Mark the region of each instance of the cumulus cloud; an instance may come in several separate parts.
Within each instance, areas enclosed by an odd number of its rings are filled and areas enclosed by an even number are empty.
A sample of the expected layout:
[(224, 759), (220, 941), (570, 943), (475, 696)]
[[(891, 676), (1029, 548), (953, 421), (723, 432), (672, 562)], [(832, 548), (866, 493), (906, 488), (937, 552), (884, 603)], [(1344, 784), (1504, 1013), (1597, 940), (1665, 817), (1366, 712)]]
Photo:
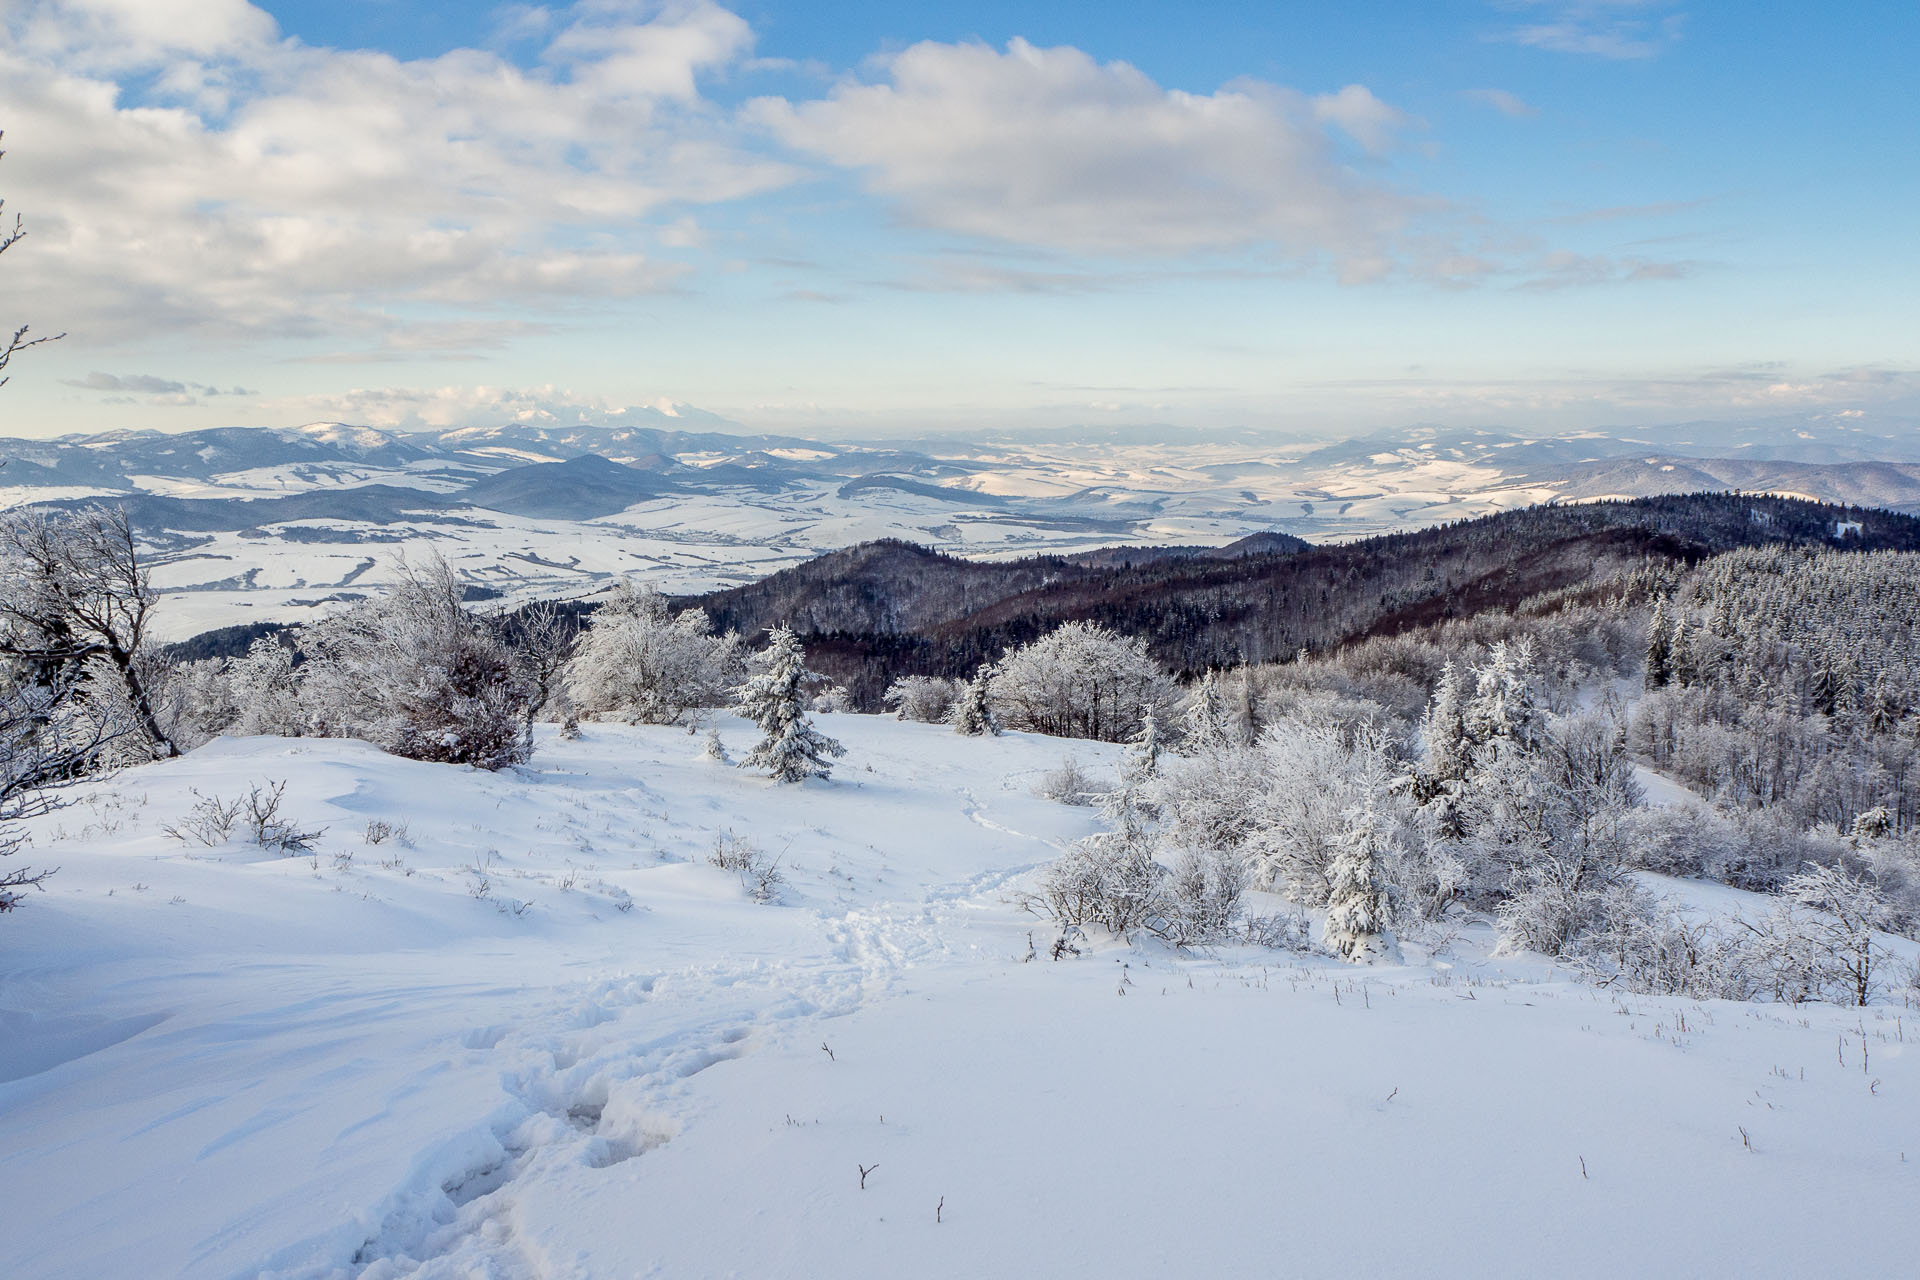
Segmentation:
[(10, 181), (35, 234), (34, 252), (9, 263), (17, 288), (61, 300), (61, 325), (95, 339), (180, 327), (297, 336), (380, 326), (396, 306), (431, 304), (463, 310), (500, 305), (558, 306), (582, 298), (624, 297), (672, 288), (686, 267), (650, 258), (641, 220), (675, 207), (730, 200), (788, 182), (793, 167), (735, 145), (724, 119), (698, 97), (698, 80), (747, 55), (752, 34), (735, 14), (701, 0), (657, 10), (593, 0), (547, 14), (546, 42), (533, 70), (470, 48), (423, 60), (310, 47), (281, 36), (270, 16), (242, 0), (28, 0), (5, 8), (0, 80), (7, 85)]
[(358, 388), (342, 392), (263, 400), (259, 409), (272, 421), (340, 421), (392, 430), (442, 430), (510, 424), (546, 427), (595, 426), (661, 426), (692, 430), (725, 430), (738, 426), (710, 412), (665, 398), (633, 403), (550, 384), (526, 387), (467, 386)]
[(1546, 50), (1587, 55), (1616, 60), (1634, 60), (1655, 57), (1681, 38), (1685, 16), (1672, 10), (1671, 0), (1500, 0), (1502, 8), (1521, 11), (1531, 19), (1498, 32), (1494, 38)]
[(1100, 63), (1076, 48), (1040, 48), (1016, 39), (1003, 51), (981, 44), (920, 43), (881, 61), (879, 82), (843, 81), (818, 101), (757, 100), (747, 115), (796, 150), (863, 172), (867, 186), (920, 226), (1006, 243), (1097, 255), (1174, 255), (1270, 246), (1291, 257), (1331, 261), (1348, 278), (1373, 278), (1391, 269), (1398, 232), (1421, 212), (1421, 203), (1376, 182), (1343, 161), (1329, 125), (1373, 152), (1386, 148), (1407, 119), (1359, 85), (1317, 99), (1273, 84), (1243, 79), (1206, 95), (1166, 89), (1127, 63)]

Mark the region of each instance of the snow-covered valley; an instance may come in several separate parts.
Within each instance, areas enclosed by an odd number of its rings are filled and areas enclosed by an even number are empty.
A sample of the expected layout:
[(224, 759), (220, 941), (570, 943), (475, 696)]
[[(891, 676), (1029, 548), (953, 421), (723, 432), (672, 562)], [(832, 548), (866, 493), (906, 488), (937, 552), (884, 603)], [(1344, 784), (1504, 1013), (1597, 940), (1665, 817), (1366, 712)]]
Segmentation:
[[(1792, 1276), (1844, 1267), (1899, 1275), (1916, 1255), (1920, 1063), (1906, 1050), (1904, 1009), (1667, 1000), (1578, 985), (1536, 959), (1490, 958), (1491, 930), (1406, 941), (1406, 965), (1369, 969), (1246, 945), (1194, 950), (1093, 938), (1078, 956), (1048, 958), (1055, 930), (1018, 904), (1036, 869), (1099, 821), (1032, 790), (1069, 747), (1095, 771), (1111, 770), (1117, 748), (1022, 734), (976, 738), (875, 716), (821, 716), (850, 751), (832, 779), (785, 787), (707, 759), (686, 729), (588, 725), (577, 743), (543, 728), (533, 764), (497, 774), (397, 759), (350, 740), (229, 739), (89, 785), (68, 808), (37, 820), (22, 859), (61, 870), (0, 932), (0, 1187), (10, 1211), (9, 1276), (527, 1277), (1304, 1273)], [(169, 838), (200, 794), (232, 797), (281, 781), (292, 818), (325, 829), (309, 855)], [(786, 884), (765, 904), (707, 856), (729, 834), (775, 857)], [(1675, 880), (1661, 886), (1714, 910), (1739, 910), (1739, 891)], [(730, 746), (747, 728), (719, 718)]]

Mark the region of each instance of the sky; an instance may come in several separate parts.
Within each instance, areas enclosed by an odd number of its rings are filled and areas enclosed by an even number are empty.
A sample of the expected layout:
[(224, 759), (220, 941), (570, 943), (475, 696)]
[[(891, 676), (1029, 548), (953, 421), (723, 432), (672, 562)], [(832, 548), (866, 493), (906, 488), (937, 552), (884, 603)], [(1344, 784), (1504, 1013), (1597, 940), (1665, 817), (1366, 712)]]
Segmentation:
[(1913, 90), (1920, 5), (1637, 0), (1364, 0), (1330, 3), (738, 3), (423, 4), (384, 0), (0, 0), (0, 196), (28, 233), (0, 257), (0, 324), (67, 336), (16, 357), (0, 395), (0, 435), (344, 421), (392, 428), (685, 419), (828, 437), (1044, 427), (1245, 427), (1337, 436), (1416, 422), (1535, 430), (1843, 414), (1886, 425), (1920, 421), (1919, 97)]

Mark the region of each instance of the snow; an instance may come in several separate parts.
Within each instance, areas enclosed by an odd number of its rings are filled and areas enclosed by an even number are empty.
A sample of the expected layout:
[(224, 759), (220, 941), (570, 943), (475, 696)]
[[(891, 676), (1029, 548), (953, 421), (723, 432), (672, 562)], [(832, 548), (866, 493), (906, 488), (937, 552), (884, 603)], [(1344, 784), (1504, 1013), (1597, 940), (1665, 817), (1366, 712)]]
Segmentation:
[[(1780, 1007), (1640, 998), (1568, 983), (1542, 961), (1493, 960), (1477, 927), (1437, 958), (1410, 940), (1407, 966), (1366, 968), (1242, 947), (1192, 954), (1097, 939), (1080, 958), (1046, 960), (1050, 931), (1010, 897), (1095, 817), (1038, 799), (1030, 786), (1068, 750), (1110, 774), (1118, 749), (1020, 734), (981, 738), (871, 716), (821, 715), (821, 728), (849, 746), (832, 779), (787, 787), (699, 758), (702, 738), (683, 729), (588, 725), (580, 742), (542, 736), (533, 767), (497, 775), (398, 760), (352, 741), (229, 739), (92, 787), (75, 806), (39, 821), (25, 863), (62, 867), (45, 892), (0, 923), (0, 1194), (9, 1211), (8, 1276), (490, 1277), (1303, 1274), (1801, 1275), (1835, 1268), (1903, 1274), (1920, 1239), (1913, 1214), (1920, 1064), (1906, 1052), (1901, 1008)], [(241, 844), (186, 849), (160, 832), (204, 793), (228, 796), (284, 779), (289, 814), (328, 827), (315, 857), (279, 858)], [(722, 831), (776, 854), (789, 886), (764, 906), (704, 856)], [(365, 842), (371, 818), (407, 823), (406, 841)], [(735, 753), (750, 743), (748, 725), (720, 718)]]

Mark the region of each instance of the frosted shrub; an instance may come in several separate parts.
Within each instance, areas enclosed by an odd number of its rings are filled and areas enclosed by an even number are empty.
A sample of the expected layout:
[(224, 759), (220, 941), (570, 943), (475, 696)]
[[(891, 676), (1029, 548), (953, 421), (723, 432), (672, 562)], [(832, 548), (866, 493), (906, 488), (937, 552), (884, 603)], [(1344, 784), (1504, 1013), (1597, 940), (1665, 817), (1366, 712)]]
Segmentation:
[(993, 712), (1003, 727), (1061, 736), (1121, 742), (1138, 729), (1143, 707), (1151, 707), (1162, 721), (1175, 712), (1180, 702), (1178, 688), (1138, 638), (1127, 638), (1096, 624), (1070, 621), (1046, 636), (1010, 653), (996, 665), (989, 685)]
[(1281, 889), (1293, 900), (1307, 906), (1324, 906), (1330, 890), (1329, 870), (1349, 830), (1349, 814), (1358, 808), (1376, 812), (1383, 822), (1403, 820), (1391, 812), (1394, 784), (1403, 772), (1394, 740), (1383, 732), (1366, 726), (1341, 727), (1329, 721), (1286, 719), (1270, 727), (1259, 743), (1261, 782), (1247, 811), (1251, 830), (1244, 845), (1251, 859), (1257, 886)]
[(1168, 873), (1156, 863), (1145, 841), (1101, 834), (1078, 842), (1044, 871), (1040, 884), (1040, 902), (1048, 915), (1064, 926), (1083, 927), (1098, 926), (1124, 940), (1162, 915), (1162, 890)]
[(964, 685), (960, 681), (923, 675), (908, 675), (895, 680), (886, 690), (883, 699), (886, 706), (894, 709), (898, 720), (927, 723), (946, 723), (950, 717), (957, 697)]
[(1251, 749), (1218, 747), (1207, 748), (1188, 758), (1167, 758), (1157, 776), (1144, 788), (1150, 802), (1159, 814), (1164, 839), (1173, 846), (1237, 850), (1244, 846), (1256, 825), (1255, 802), (1263, 788), (1266, 775), (1262, 757)]
[(1060, 803), (1077, 806), (1085, 806), (1093, 804), (1105, 788), (1086, 772), (1073, 755), (1064, 756), (1059, 766), (1040, 775), (1033, 789), (1038, 796)]
[(214, 847), (225, 843), (231, 838), (243, 807), (243, 800), (224, 801), (217, 796), (204, 795), (195, 789), (190, 792), (197, 799), (187, 814), (179, 823), (162, 826), (163, 833), (183, 844), (196, 844), (206, 847)]
[(492, 629), (463, 606), (463, 583), (444, 559), (436, 556), (420, 569), (401, 561), (399, 579), (386, 597), (361, 603), (312, 627), (309, 639), (311, 656), (302, 692), (315, 726), (324, 736), (359, 736), (394, 754), (415, 759), (498, 769), (527, 759), (526, 715), (530, 694), (515, 669), (510, 652)]
[(567, 674), (566, 691), (581, 715), (657, 724), (676, 724), (691, 710), (724, 705), (741, 669), (739, 642), (732, 634), (714, 637), (710, 620), (701, 609), (687, 609), (673, 616), (659, 592), (649, 585), (623, 580), (593, 615), (591, 625), (579, 641)]
[(778, 866), (778, 859), (770, 856), (753, 843), (730, 832), (717, 835), (708, 860), (715, 867), (734, 872), (753, 900), (762, 903), (775, 902), (786, 881)]
[(1244, 861), (1234, 853), (1214, 849), (1186, 849), (1176, 854), (1160, 886), (1159, 919), (1155, 931), (1167, 940), (1183, 946), (1220, 941), (1227, 936), (1239, 912), (1241, 899), (1248, 879)]

